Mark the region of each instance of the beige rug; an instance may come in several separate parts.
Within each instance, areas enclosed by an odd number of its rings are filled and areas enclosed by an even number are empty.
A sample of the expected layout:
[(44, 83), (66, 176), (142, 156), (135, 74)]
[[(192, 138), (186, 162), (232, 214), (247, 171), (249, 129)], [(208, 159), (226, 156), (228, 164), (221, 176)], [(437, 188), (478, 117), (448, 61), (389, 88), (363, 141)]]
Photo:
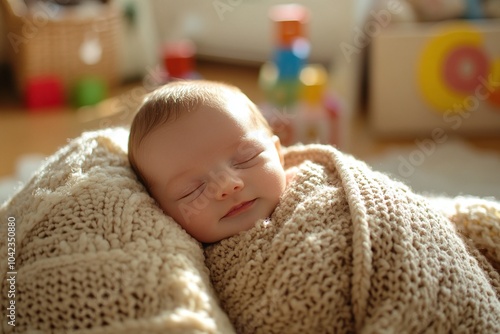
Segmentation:
[(444, 143), (424, 146), (415, 144), (413, 148), (406, 148), (394, 147), (376, 159), (371, 159), (367, 161), (375, 169), (391, 175), (412, 187), (414, 191), (426, 194), (444, 195), (449, 196), (470, 195), (493, 198), (500, 201), (500, 154), (489, 151), (480, 151), (459, 139), (450, 139)]

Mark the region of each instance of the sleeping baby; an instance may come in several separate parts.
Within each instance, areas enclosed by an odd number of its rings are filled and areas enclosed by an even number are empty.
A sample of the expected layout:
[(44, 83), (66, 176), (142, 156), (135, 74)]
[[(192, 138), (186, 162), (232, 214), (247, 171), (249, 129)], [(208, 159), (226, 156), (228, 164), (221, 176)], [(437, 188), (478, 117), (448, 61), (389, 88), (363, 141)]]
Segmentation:
[[(144, 100), (131, 126), (129, 142), (129, 160), (138, 177), (161, 208), (192, 236), (205, 245), (206, 263), (221, 304), (239, 333), (446, 332), (500, 332), (500, 276), (495, 267), (500, 260), (498, 247), (483, 243), (481, 248), (424, 197), (414, 193), (406, 186), (370, 169), (366, 164), (327, 145), (300, 145), (284, 148), (254, 103), (237, 88), (226, 84), (200, 80), (169, 83), (153, 92)], [(498, 237), (500, 229), (500, 214), (491, 233)], [(500, 207), (488, 202), (490, 210), (500, 213)]]

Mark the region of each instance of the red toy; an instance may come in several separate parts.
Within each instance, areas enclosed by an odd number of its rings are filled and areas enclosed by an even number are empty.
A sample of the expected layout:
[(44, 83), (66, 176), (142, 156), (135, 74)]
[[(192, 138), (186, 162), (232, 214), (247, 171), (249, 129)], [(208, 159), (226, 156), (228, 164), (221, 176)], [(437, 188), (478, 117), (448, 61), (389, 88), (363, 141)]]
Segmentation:
[(28, 109), (34, 111), (49, 108), (54, 108), (61, 107), (64, 103), (65, 97), (63, 86), (61, 80), (56, 76), (49, 75), (45, 76), (38, 76), (29, 78), (26, 83), (25, 97), (25, 101)]
[(163, 56), (164, 65), (170, 77), (175, 78), (179, 78), (183, 79), (190, 78), (195, 69), (194, 57), (196, 50), (194, 44), (189, 41), (181, 41), (173, 43), (169, 43), (165, 45), (162, 56)]

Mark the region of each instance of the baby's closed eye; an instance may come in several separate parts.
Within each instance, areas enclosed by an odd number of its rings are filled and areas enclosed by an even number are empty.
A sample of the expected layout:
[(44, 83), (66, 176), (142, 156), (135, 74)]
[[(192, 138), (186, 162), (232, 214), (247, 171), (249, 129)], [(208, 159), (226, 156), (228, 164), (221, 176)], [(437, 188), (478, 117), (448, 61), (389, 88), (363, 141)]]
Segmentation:
[(253, 166), (258, 163), (258, 159), (263, 151), (258, 151), (248, 155), (247, 155), (239, 159), (234, 162), (234, 166), (237, 168), (246, 169), (244, 168), (249, 168)]
[(205, 187), (206, 184), (207, 183), (203, 182), (187, 188), (187, 190), (182, 193), (178, 199), (179, 200), (193, 200), (197, 198), (203, 191)]

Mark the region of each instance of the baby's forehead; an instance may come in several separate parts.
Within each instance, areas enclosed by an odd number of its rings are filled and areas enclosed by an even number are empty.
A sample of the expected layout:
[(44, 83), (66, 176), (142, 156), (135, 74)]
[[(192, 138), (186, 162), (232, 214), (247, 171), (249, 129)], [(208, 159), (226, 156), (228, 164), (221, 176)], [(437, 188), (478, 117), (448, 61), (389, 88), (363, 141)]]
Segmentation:
[(199, 92), (194, 91), (187, 93), (184, 97), (189, 100), (198, 102), (193, 104), (189, 103), (184, 103), (180, 99), (177, 104), (177, 109), (170, 117), (166, 117), (160, 122), (152, 126), (145, 137), (151, 137), (150, 135), (165, 128), (175, 126), (180, 123), (189, 123), (193, 120), (201, 118), (191, 116), (198, 115), (208, 123), (213, 123), (213, 120), (230, 119), (234, 122), (222, 122), (212, 125), (214, 131), (222, 131), (229, 126), (236, 126), (249, 131), (267, 129), (262, 122), (258, 120), (263, 117), (255, 114), (260, 113), (246, 95), (240, 91), (229, 88), (213, 89), (208, 95), (205, 91), (200, 98), (193, 99)]
[(232, 96), (227, 97), (227, 99), (222, 102), (223, 108), (222, 106), (223, 111), (227, 112), (243, 119), (247, 123), (252, 126), (253, 129), (258, 129), (269, 130), (268, 126), (265, 119), (263, 115), (257, 107), (246, 95), (240, 92), (234, 92)]
[(207, 113), (207, 117), (209, 117), (214, 113), (219, 113), (232, 118), (235, 118), (250, 125), (254, 125), (258, 127), (256, 120), (255, 113), (256, 111), (252, 109), (250, 100), (242, 93), (237, 91), (235, 92), (228, 90), (216, 97), (214, 97), (212, 101), (205, 101), (201, 103), (195, 108), (195, 112), (201, 111)]

